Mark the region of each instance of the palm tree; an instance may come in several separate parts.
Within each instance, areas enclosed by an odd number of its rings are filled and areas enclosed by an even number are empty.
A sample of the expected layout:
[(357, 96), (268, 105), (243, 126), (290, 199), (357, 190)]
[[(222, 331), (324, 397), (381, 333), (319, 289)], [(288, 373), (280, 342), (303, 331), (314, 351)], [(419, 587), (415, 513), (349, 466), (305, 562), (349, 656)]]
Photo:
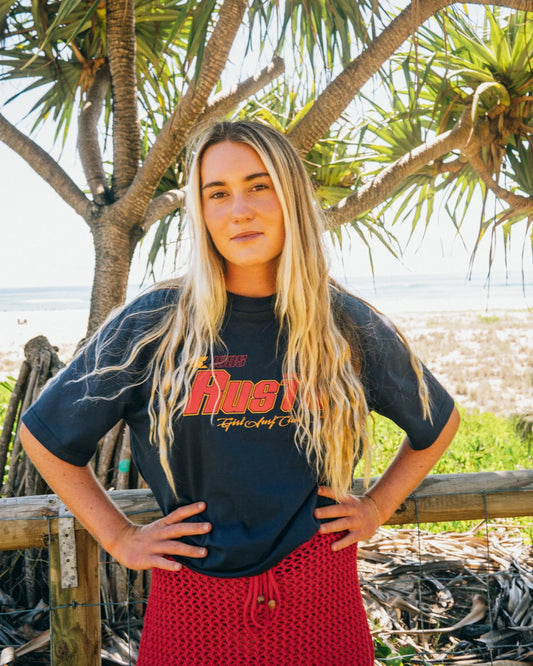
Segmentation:
[[(2, 79), (28, 79), (27, 90), (44, 90), (36, 108), (36, 126), (52, 117), (59, 140), (72, 131), (74, 115), (78, 115), (78, 149), (89, 192), (76, 182), (37, 143), (0, 115), (0, 138), (26, 160), (88, 224), (94, 240), (96, 262), (88, 331), (92, 332), (112, 308), (124, 301), (130, 264), (135, 247), (153, 224), (160, 223), (155, 249), (164, 237), (170, 216), (178, 214), (183, 204), (183, 150), (192, 133), (207, 123), (237, 111), (275, 117), (307, 162), (324, 202), (328, 227), (335, 230), (351, 222), (364, 239), (375, 233), (393, 249), (381, 212), (399, 197), (415, 223), (421, 216), (421, 206), (410, 203), (413, 197), (432, 199), (434, 190), (454, 187), (457, 214), (468, 207), (474, 187), (492, 191), (507, 207), (499, 217), (483, 222), (489, 226), (531, 217), (529, 129), (531, 120), (531, 17), (523, 12), (533, 11), (533, 0), (501, 0), (493, 3), (511, 9), (505, 21), (497, 12), (488, 16), (494, 47), (446, 0), (416, 2), (399, 12), (385, 3), (326, 2), (313, 0), (265, 3), (258, 0), (186, 1), (109, 0), (105, 2), (66, 0), (58, 3), (0, 0), (0, 32), (4, 46), (0, 53)], [(405, 96), (392, 91), (390, 106), (363, 123), (347, 119), (346, 108), (370, 86), (398, 80), (399, 71), (404, 71)], [(226, 91), (220, 87), (236, 37), (245, 44), (241, 52), (270, 62), (258, 74)], [(506, 87), (494, 68), (506, 59), (521, 69)], [(508, 158), (499, 172), (520, 185), (520, 193), (498, 184), (496, 171), (504, 152)], [(402, 55), (400, 47), (415, 34), (414, 51)], [(510, 120), (519, 110), (520, 130), (508, 131)], [(107, 164), (102, 156), (99, 129), (105, 133)], [(519, 104), (497, 95), (505, 88)], [(284, 66), (280, 56), (287, 60), (287, 75), (279, 82)], [(489, 157), (485, 140), (487, 131), (493, 148)], [(468, 69), (483, 74), (474, 80)]]
[[(414, 172), (400, 183), (381, 211), (395, 208), (390, 217), (393, 223), (409, 218), (413, 226), (422, 218), (428, 225), (436, 198), (447, 200), (446, 209), (459, 232), (465, 223), (466, 213), (477, 192), (480, 201), (479, 228), (474, 253), (487, 230), (491, 230), (493, 243), (499, 230), (506, 249), (513, 225), (525, 219), (527, 232), (531, 235), (533, 184), (533, 59), (533, 23), (521, 12), (503, 15), (499, 9), (485, 9), (482, 25), (476, 31), (458, 12), (446, 12), (434, 18), (439, 30), (423, 27), (417, 36), (416, 49), (395, 55), (396, 70), (389, 75), (390, 103), (387, 108), (374, 104), (375, 118), (367, 127), (367, 136), (371, 135), (382, 154), (375, 153), (377, 170), (405, 155), (407, 147), (426, 144), (430, 135), (443, 136), (464, 121), (470, 129), (466, 142)], [(487, 213), (494, 208), (486, 204), (490, 197), (495, 203), (497, 212)]]

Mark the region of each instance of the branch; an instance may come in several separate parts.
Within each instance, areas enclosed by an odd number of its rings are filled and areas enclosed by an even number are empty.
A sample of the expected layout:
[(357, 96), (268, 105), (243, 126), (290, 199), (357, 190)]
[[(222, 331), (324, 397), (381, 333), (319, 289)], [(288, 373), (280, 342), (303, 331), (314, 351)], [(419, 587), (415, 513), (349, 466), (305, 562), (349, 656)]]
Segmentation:
[(172, 189), (157, 197), (151, 201), (147, 208), (142, 228), (144, 234), (151, 226), (160, 219), (175, 212), (185, 204), (185, 190)]
[(125, 196), (121, 200), (120, 205), (126, 207), (134, 219), (142, 219), (152, 196), (160, 180), (176, 155), (183, 149), (186, 138), (197, 119), (206, 106), (208, 98), (220, 77), (227, 61), (232, 44), (240, 26), (246, 7), (246, 0), (225, 0), (219, 11), (218, 21), (205, 48), (202, 63), (196, 84), (191, 84), (169, 120), (164, 124), (138, 173)]
[(136, 52), (134, 0), (106, 0), (107, 46), (112, 88), (113, 104), (113, 158), (114, 168), (112, 187), (115, 199), (119, 199), (131, 184), (139, 168), (140, 154), (140, 132), (137, 107)]
[(433, 166), (433, 172), (440, 174), (456, 174), (460, 172), (464, 167), (465, 163), (464, 159), (456, 159), (456, 160), (445, 162), (440, 161), (436, 161)]
[(531, 209), (533, 212), (533, 198), (516, 194), (502, 187), (495, 181), (491, 172), (481, 157), (481, 143), (478, 139), (476, 143), (477, 150), (470, 150), (468, 155), (470, 163), (478, 175), (488, 188), (500, 199), (506, 202), (513, 210), (524, 210)]
[(212, 124), (220, 120), (236, 107), (239, 103), (245, 100), (260, 90), (280, 75), (285, 71), (285, 66), (283, 61), (280, 57), (275, 56), (270, 64), (257, 74), (240, 83), (236, 84), (232, 88), (217, 95), (207, 105), (202, 113), (198, 118), (194, 127), (194, 133), (199, 134)]
[(32, 140), (21, 132), (0, 113), (0, 139), (27, 162), (30, 167), (37, 173), (58, 193), (61, 198), (86, 220), (88, 216), (91, 203), (70, 177), (48, 153)]
[(335, 206), (330, 207), (325, 214), (325, 223), (326, 229), (332, 229), (350, 221), (381, 203), (396, 189), (399, 184), (422, 167), (454, 149), (463, 149), (469, 138), (471, 131), (470, 109), (466, 110), (453, 129), (440, 135), (431, 142), (420, 145), (383, 170), (370, 182), (362, 186), (354, 193)]
[[(302, 155), (306, 155), (317, 141), (325, 135), (329, 127), (333, 124), (364, 85), (394, 53), (408, 37), (412, 34), (428, 19), (444, 7), (454, 4), (454, 0), (415, 0), (392, 21), (383, 32), (330, 83), (319, 96), (309, 111), (293, 129), (288, 136), (292, 144)], [(470, 4), (491, 5), (498, 5), (520, 10), (533, 11), (533, 0), (471, 0)]]
[(103, 64), (97, 71), (78, 118), (78, 149), (83, 169), (95, 203), (103, 205), (110, 202), (110, 193), (104, 169), (98, 138), (97, 126), (109, 84), (109, 74), (107, 66)]

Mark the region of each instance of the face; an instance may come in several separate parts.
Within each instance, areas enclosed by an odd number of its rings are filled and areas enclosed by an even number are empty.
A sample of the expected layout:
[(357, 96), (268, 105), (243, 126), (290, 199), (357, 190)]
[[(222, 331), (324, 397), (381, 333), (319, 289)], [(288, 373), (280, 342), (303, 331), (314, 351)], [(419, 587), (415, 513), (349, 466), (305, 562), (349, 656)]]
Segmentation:
[(226, 285), (229, 291), (246, 295), (252, 283), (263, 292), (275, 293), (278, 258), (282, 251), (285, 239), (283, 212), (271, 179), (262, 160), (254, 149), (245, 144), (226, 141), (209, 147), (203, 155), (200, 169), (201, 183), (201, 197), (205, 222), (213, 243), (225, 261)]

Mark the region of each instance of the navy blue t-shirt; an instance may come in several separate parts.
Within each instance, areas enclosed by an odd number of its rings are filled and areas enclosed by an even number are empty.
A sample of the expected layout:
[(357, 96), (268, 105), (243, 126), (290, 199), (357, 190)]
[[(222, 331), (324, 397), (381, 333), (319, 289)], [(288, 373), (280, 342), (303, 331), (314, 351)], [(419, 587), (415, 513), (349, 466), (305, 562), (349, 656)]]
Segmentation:
[[(222, 577), (249, 576), (266, 571), (315, 534), (320, 523), (312, 516), (316, 506), (329, 502), (317, 497), (317, 475), (294, 443), (295, 427), (290, 413), (295, 390), (282, 375), (283, 341), (274, 311), (274, 297), (250, 298), (228, 294), (228, 308), (220, 334), (226, 348), (215, 351), (214, 373), (207, 355), (197, 359), (197, 369), (183, 417), (174, 424), (174, 443), (169, 457), (179, 499), (173, 494), (160, 464), (158, 449), (149, 443), (149, 400), (151, 384), (148, 368), (154, 346), (147, 345), (127, 370), (118, 369), (80, 379), (96, 366), (107, 367), (121, 364), (144, 332), (158, 323), (170, 307), (175, 307), (179, 294), (175, 288), (155, 290), (136, 299), (106, 325), (99, 336), (107, 341), (96, 360), (94, 341), (52, 380), (22, 419), (33, 435), (53, 454), (74, 465), (85, 466), (96, 451), (98, 441), (122, 418), (130, 427), (132, 458), (154, 494), (164, 515), (191, 502), (206, 501), (206, 511), (190, 520), (213, 523), (212, 532), (182, 539), (209, 550), (203, 559), (176, 557), (188, 567), (204, 574)], [(425, 368), (432, 409), (432, 421), (423, 418), (416, 379), (407, 350), (386, 318), (382, 317), (357, 298), (342, 293), (335, 296), (340, 306), (357, 327), (362, 360), (361, 377), (369, 408), (394, 420), (407, 434), (412, 447), (420, 450), (433, 444), (454, 408), (452, 398)]]

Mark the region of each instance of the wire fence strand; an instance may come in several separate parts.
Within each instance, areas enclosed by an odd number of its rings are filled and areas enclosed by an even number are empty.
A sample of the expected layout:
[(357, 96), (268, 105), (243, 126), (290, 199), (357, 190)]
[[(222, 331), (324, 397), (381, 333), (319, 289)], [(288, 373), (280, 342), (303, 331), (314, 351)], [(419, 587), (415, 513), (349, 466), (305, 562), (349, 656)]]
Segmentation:
[[(374, 636), (377, 664), (449, 665), (478, 664), (495, 666), (503, 660), (530, 663), (533, 659), (533, 601), (528, 608), (519, 595), (533, 599), (533, 552), (527, 541), (530, 524), (521, 525), (491, 518), (489, 499), (500, 491), (478, 491), (471, 495), (481, 495), (485, 518), (465, 532), (438, 533), (425, 531), (423, 519), (427, 497), (413, 496), (415, 522), (408, 527), (380, 528), (374, 537), (360, 547), (359, 567), (362, 590)], [(135, 664), (149, 588), (149, 577), (142, 573), (126, 570), (100, 550), (99, 565), (101, 582), (99, 603), (87, 603), (75, 596), (70, 603), (51, 605), (48, 584), (48, 548), (0, 552), (0, 653), (8, 648), (19, 652), (16, 664), (62, 664), (55, 656), (53, 627), (48, 642), (25, 654), (30, 641), (45, 640), (52, 613), (67, 613), (98, 607), (103, 641), (101, 664)], [(31, 522), (46, 520), (46, 542), (49, 546), (57, 533), (58, 516), (40, 514), (18, 519)], [(485, 611), (469, 623), (448, 632), (475, 608), (472, 601), (476, 595), (484, 599)], [(27, 571), (34, 571), (39, 603), (32, 605), (26, 603), (28, 591)], [(18, 576), (14, 589), (6, 590), (4, 583), (15, 570)], [(0, 499), (0, 522), (13, 522), (13, 518), (3, 513)], [(143, 510), (127, 510), (130, 517), (147, 513)], [(111, 588), (122, 590), (122, 596), (111, 595)], [(440, 500), (444, 501), (454, 493), (441, 493)]]

